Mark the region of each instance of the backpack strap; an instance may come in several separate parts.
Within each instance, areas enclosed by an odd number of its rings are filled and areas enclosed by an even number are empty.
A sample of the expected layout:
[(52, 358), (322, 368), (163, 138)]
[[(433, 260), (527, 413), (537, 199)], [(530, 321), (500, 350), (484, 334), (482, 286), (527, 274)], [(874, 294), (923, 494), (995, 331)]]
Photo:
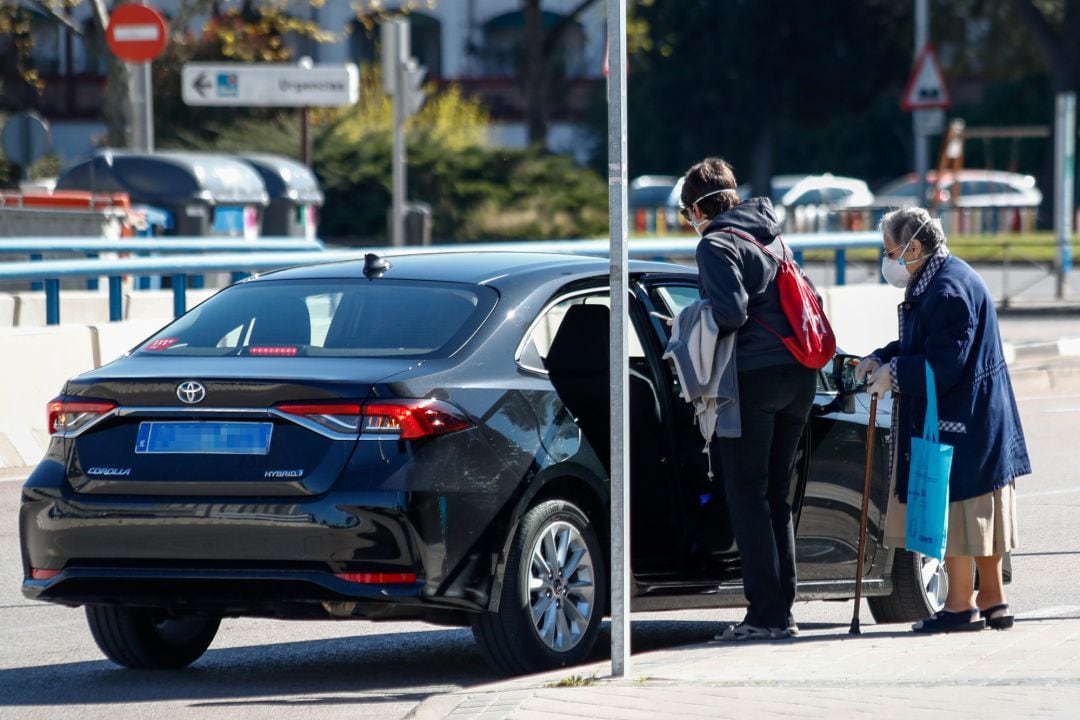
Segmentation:
[(787, 259), (787, 249), (780, 235), (775, 236), (781, 245), (783, 257), (779, 257), (766, 246), (749, 233), (732, 227), (718, 228), (718, 232), (727, 232), (742, 239), (753, 243), (757, 246), (767, 255), (779, 264), (783, 262)]
[[(757, 246), (778, 265), (778, 275), (787, 259), (787, 253), (786, 246), (783, 242), (781, 236), (775, 236), (781, 242), (781, 246), (784, 257), (780, 258), (767, 247), (750, 234), (744, 231), (731, 227), (718, 228), (718, 232), (728, 232), (734, 236), (750, 242)], [(763, 320), (754, 314), (748, 312), (748, 317), (767, 330), (782, 342), (785, 342), (785, 337)]]

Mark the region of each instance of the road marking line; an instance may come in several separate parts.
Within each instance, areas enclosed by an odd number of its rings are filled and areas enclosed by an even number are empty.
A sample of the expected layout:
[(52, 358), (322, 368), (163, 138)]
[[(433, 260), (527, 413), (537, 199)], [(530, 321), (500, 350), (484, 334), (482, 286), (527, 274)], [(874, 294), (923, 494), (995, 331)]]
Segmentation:
[(1070, 489), (1053, 490), (1030, 492), (1022, 492), (1017, 495), (1018, 500), (1026, 498), (1050, 496), (1067, 494), (1080, 493), (1080, 488), (1068, 488)]
[(1035, 609), (1022, 612), (1014, 613), (1014, 616), (1018, 618), (1043, 618), (1060, 617), (1072, 615), (1080, 615), (1080, 606), (1076, 605), (1064, 605), (1062, 606), (1053, 606)]

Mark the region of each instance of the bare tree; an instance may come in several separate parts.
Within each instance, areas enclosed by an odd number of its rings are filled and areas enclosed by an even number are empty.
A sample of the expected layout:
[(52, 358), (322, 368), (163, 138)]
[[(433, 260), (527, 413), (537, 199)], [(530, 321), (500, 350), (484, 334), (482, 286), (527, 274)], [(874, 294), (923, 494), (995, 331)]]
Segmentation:
[(542, 27), (541, 0), (523, 0), (524, 30), (524, 47), (521, 75), (525, 98), (527, 137), (529, 144), (546, 145), (550, 111), (555, 52), (566, 32), (585, 10), (594, 4), (597, 0), (582, 0), (569, 12), (563, 15), (549, 28)]

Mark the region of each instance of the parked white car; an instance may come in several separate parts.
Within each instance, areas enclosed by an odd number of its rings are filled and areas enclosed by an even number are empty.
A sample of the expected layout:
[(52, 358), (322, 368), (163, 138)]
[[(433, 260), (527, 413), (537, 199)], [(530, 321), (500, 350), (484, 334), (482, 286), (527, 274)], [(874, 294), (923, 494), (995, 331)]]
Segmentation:
[[(957, 173), (947, 172), (943, 174), (937, 197), (937, 204), (961, 207), (1037, 207), (1042, 202), (1042, 193), (1036, 186), (1035, 178), (1029, 175), (1002, 171), (965, 169)], [(875, 196), (874, 205), (878, 207), (896, 207), (917, 202), (916, 173), (910, 173), (882, 187)], [(926, 203), (930, 200), (938, 173), (930, 170), (927, 174), (927, 194)]]

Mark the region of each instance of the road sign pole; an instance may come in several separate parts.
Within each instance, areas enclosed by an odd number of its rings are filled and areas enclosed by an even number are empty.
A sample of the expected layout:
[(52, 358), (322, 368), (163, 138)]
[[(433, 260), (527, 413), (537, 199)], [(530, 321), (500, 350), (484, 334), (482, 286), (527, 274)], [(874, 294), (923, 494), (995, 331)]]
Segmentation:
[(394, 40), (393, 53), (393, 63), (394, 93), (392, 98), (394, 131), (393, 136), (393, 166), (391, 170), (393, 190), (393, 200), (391, 210), (390, 244), (396, 247), (402, 247), (405, 243), (405, 198), (407, 190), (406, 169), (405, 118), (405, 64), (409, 57), (408, 21), (397, 19), (391, 23)]
[(143, 62), (136, 65), (139, 75), (137, 81), (141, 86), (141, 118), (143, 143), (141, 149), (147, 152), (153, 152), (155, 143), (154, 133), (153, 108), (152, 67), (151, 62)]
[[(929, 163), (929, 139), (914, 112), (912, 118), (914, 142), (914, 167), (916, 175), (917, 198), (916, 203), (921, 206), (926, 205), (926, 192), (927, 186), (926, 179)], [(928, 6), (928, 0), (915, 0), (915, 39), (914, 54), (917, 58), (928, 41), (929, 11)]]
[(630, 672), (630, 617), (629, 606), (630, 574), (629, 449), (628, 392), (629, 360), (628, 331), (628, 276), (627, 147), (626, 0), (607, 0), (608, 61), (608, 164), (611, 298), (609, 370), (610, 376), (611, 438), (610, 478), (611, 640), (612, 676), (623, 677)]
[(1057, 258), (1057, 269), (1056, 296), (1060, 301), (1065, 298), (1068, 274), (1072, 267), (1071, 241), (1073, 230), (1073, 214), (1076, 131), (1075, 127), (1076, 105), (1076, 94), (1071, 92), (1057, 94), (1055, 126), (1054, 227), (1058, 247)]

